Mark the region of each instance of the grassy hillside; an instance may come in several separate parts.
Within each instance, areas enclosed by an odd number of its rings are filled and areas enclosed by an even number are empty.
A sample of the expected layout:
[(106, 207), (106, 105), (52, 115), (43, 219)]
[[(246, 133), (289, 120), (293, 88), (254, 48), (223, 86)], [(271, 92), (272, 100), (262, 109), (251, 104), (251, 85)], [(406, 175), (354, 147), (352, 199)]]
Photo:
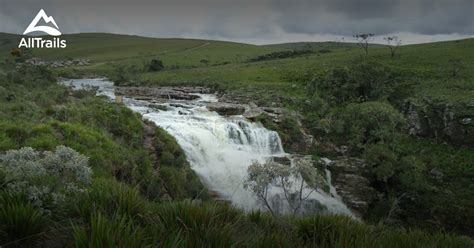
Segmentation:
[[(132, 237), (173, 237), (177, 239), (147, 240), (150, 244), (166, 245), (179, 239), (185, 242), (202, 242), (202, 237), (211, 238), (216, 246), (237, 242), (239, 236), (245, 237), (242, 244), (254, 238), (303, 246), (346, 247), (349, 241), (358, 246), (423, 246), (457, 247), (462, 245), (458, 239), (442, 235), (432, 236), (423, 232), (405, 232), (395, 228), (420, 228), (434, 233), (440, 230), (474, 236), (474, 206), (472, 180), (474, 176), (473, 138), (474, 96), (474, 39), (405, 46), (400, 47), (395, 57), (391, 58), (388, 48), (379, 45), (370, 47), (368, 56), (354, 44), (324, 43), (297, 43), (261, 46), (216, 41), (177, 39), (160, 39), (108, 34), (82, 34), (61, 36), (68, 41), (68, 49), (32, 49), (32, 55), (49, 61), (85, 58), (92, 60), (90, 65), (46, 69), (42, 67), (16, 72), (12, 60), (22, 61), (28, 58), (14, 58), (8, 53), (17, 45), (18, 35), (0, 34), (0, 58), (8, 60), (0, 68), (2, 103), (0, 129), (0, 150), (15, 149), (28, 145), (38, 149), (51, 150), (57, 145), (65, 144), (88, 156), (98, 180), (92, 185), (90, 202), (101, 202), (92, 209), (86, 206), (76, 223), (74, 240), (83, 244), (93, 241), (90, 231), (109, 224), (128, 234), (132, 227), (139, 227)], [(171, 163), (165, 170), (172, 170), (167, 178), (148, 177), (145, 185), (139, 180), (145, 171), (150, 171), (151, 162), (142, 159), (143, 148), (138, 146), (143, 129), (135, 126), (138, 117), (117, 106), (110, 106), (90, 95), (67, 97), (67, 91), (53, 84), (55, 76), (81, 77), (91, 75), (107, 76), (122, 85), (201, 85), (208, 86), (265, 106), (281, 106), (300, 112), (304, 130), (315, 137), (319, 144), (305, 152), (317, 156), (364, 158), (366, 166), (359, 171), (377, 192), (377, 198), (372, 200), (363, 219), (369, 223), (384, 223), (391, 227), (360, 224), (347, 220), (315, 218), (277, 221), (251, 214), (236, 213), (233, 209), (221, 209), (215, 206), (176, 205), (142, 201), (142, 196), (153, 200), (155, 184), (173, 185), (183, 198), (191, 198), (195, 191), (187, 192), (190, 187), (181, 184), (180, 176), (188, 174), (186, 170)], [(135, 202), (120, 202), (128, 212), (125, 217), (106, 206), (113, 199), (99, 193), (106, 183), (102, 180), (120, 180), (128, 186), (118, 187), (117, 195), (131, 194), (129, 187), (139, 187), (141, 196), (133, 197), (141, 208), (135, 209)], [(163, 150), (172, 154), (176, 161), (182, 160), (173, 141), (159, 130), (160, 139), (166, 140)], [(280, 132), (282, 137), (291, 136), (286, 130), (295, 130), (296, 120), (267, 125)], [(242, 221), (229, 223), (229, 219), (210, 223), (206, 213), (224, 210), (223, 216), (232, 215)], [(171, 218), (183, 220), (175, 229), (164, 230)], [(116, 128), (112, 124), (115, 117), (134, 120)], [(150, 70), (153, 60), (162, 60), (164, 68), (158, 71)], [(252, 227), (263, 232), (238, 233), (240, 225)], [(331, 231), (314, 238), (321, 225), (330, 226)], [(207, 232), (195, 226), (203, 223), (213, 227)], [(296, 55), (290, 51), (304, 49), (311, 52)], [(337, 152), (333, 147), (348, 147), (345, 153)], [(150, 223), (139, 217), (144, 215), (157, 222)], [(203, 218), (192, 222), (191, 213)], [(158, 226), (158, 234), (151, 231)], [(138, 241), (117, 239), (121, 242)], [(413, 127), (414, 119), (420, 122)], [(11, 98), (10, 91), (18, 98)], [(172, 212), (177, 207), (181, 212)]]
[(156, 130), (154, 139), (157, 143), (153, 149), (158, 152), (155, 158), (143, 145), (146, 132), (138, 115), (121, 105), (107, 102), (90, 91), (73, 91), (57, 84), (51, 72), (45, 68), (29, 66), (15, 71), (14, 64), (1, 63), (8, 75), (0, 75), (0, 243), (1, 247), (117, 247), (272, 247), (276, 244), (283, 247), (472, 247), (470, 239), (440, 232), (429, 233), (418, 230), (405, 230), (382, 225), (368, 225), (343, 216), (310, 216), (303, 218), (288, 216), (274, 217), (267, 213), (258, 212), (246, 213), (225, 204), (189, 200), (202, 196), (202, 188), (189, 168), (176, 141), (160, 129)]
[[(217, 64), (227, 62), (239, 62), (244, 60), (249, 57), (281, 49), (274, 49), (239, 43), (208, 40), (182, 39), (162, 39), (123, 35), (95, 33), (86, 33), (82, 34), (61, 35), (61, 39), (67, 40), (67, 48), (63, 49), (55, 49), (54, 52), (43, 49), (33, 49), (33, 55), (50, 60), (70, 58), (86, 58), (91, 60), (96, 63), (149, 58), (156, 57), (161, 57), (166, 58), (167, 65), (173, 65), (177, 63), (182, 66), (199, 65), (201, 64), (200, 60), (204, 59), (209, 60), (209, 64)], [(0, 34), (0, 51), (2, 51), (1, 57), (7, 57), (9, 52), (13, 47), (17, 46), (22, 36), (7, 34)]]

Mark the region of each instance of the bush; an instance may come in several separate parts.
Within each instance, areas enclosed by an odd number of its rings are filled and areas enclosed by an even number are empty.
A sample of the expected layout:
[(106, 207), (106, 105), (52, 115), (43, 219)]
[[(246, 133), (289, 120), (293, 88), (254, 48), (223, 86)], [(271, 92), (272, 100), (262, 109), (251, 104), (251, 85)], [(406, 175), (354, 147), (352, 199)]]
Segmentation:
[(4, 186), (6, 192), (17, 194), (25, 194), (32, 204), (45, 210), (62, 204), (67, 196), (71, 196), (83, 192), (87, 186), (91, 183), (91, 170), (88, 166), (88, 158), (69, 148), (60, 145), (54, 152), (38, 152), (28, 147), (17, 150), (8, 150), (6, 154), (0, 155), (0, 170), (5, 176), (7, 182)]
[[(339, 115), (343, 128), (342, 130), (333, 129), (333, 132), (344, 139), (356, 149), (362, 149), (367, 144), (373, 144), (379, 142), (387, 142), (391, 143), (404, 127), (406, 122), (403, 116), (394, 108), (390, 104), (382, 102), (364, 102), (366, 103), (353, 104), (349, 104)], [(338, 127), (334, 124), (334, 128)]]
[(160, 71), (164, 69), (164, 66), (162, 61), (158, 59), (152, 59), (150, 63), (148, 71), (153, 72)]
[(390, 96), (393, 91), (397, 76), (390, 68), (378, 62), (370, 60), (355, 61), (348, 67), (332, 69), (324, 74), (316, 76), (313, 80), (309, 82), (308, 88), (313, 89), (312, 92), (316, 91), (320, 91), (320, 96), (326, 98), (329, 102), (337, 104), (345, 103), (353, 101), (370, 101), (386, 99)]

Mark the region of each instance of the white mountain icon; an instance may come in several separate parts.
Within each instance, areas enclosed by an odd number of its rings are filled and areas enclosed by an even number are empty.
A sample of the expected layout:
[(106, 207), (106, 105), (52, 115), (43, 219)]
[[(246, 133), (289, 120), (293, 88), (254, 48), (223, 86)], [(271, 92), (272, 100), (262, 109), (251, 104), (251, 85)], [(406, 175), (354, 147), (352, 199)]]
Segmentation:
[[(25, 35), (26, 34), (37, 31), (41, 31), (53, 36), (57, 36), (61, 35), (61, 33), (53, 17), (51, 16), (48, 17), (43, 9), (41, 9), (26, 29), (23, 34)], [(48, 26), (36, 26), (42, 17), (45, 23), (52, 23), (56, 28), (56, 29), (52, 27)]]

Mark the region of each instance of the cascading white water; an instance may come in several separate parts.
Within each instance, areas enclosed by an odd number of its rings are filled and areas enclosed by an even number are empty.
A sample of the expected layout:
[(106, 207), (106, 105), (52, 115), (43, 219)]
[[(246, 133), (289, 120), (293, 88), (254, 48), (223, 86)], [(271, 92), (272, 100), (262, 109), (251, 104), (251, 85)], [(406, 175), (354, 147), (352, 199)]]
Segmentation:
[[(207, 102), (217, 102), (215, 95), (197, 94), (201, 98), (194, 101), (178, 101), (163, 103), (167, 110), (160, 110), (150, 107), (150, 103), (146, 101), (124, 98), (124, 104), (133, 110), (142, 114), (143, 118), (153, 121), (157, 125), (163, 128), (175, 138), (184, 151), (192, 169), (196, 172), (209, 189), (219, 193), (219, 196), (246, 210), (259, 209), (264, 209), (254, 195), (243, 188), (243, 183), (247, 175), (247, 170), (253, 161), (263, 162), (270, 157), (285, 156), (280, 139), (277, 133), (266, 129), (260, 123), (250, 122), (242, 116), (223, 117), (214, 112), (208, 110), (205, 106)], [(338, 198), (321, 191), (310, 192), (306, 190), (304, 194), (309, 194), (309, 200), (318, 202), (327, 208), (328, 213), (352, 215), (350, 211)], [(113, 84), (103, 79), (80, 79), (82, 80), (63, 81), (64, 84), (71, 84), (77, 88), (81, 88), (81, 85), (89, 85), (99, 87), (99, 93), (114, 99)], [(273, 202), (283, 202), (283, 193), (281, 188), (276, 185), (270, 189), (270, 197)], [(278, 209), (284, 208), (283, 204), (279, 204)], [(331, 186), (331, 191), (335, 190)]]

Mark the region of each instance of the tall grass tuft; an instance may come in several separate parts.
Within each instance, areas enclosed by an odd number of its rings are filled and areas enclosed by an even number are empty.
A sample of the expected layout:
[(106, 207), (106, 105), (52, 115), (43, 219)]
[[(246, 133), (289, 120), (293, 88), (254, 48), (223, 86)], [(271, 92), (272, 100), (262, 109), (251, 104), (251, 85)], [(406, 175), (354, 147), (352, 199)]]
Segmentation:
[(328, 247), (335, 248), (339, 247), (343, 248), (354, 247), (378, 247), (376, 240), (371, 237), (376, 234), (371, 233), (370, 228), (347, 217), (341, 216), (329, 216), (315, 215), (313, 217), (302, 219), (297, 222), (297, 234), (301, 241), (305, 246), (322, 247), (320, 248)]
[(99, 212), (91, 215), (90, 220), (90, 225), (86, 227), (82, 227), (74, 226), (74, 240), (75, 246), (79, 248), (84, 247), (117, 247), (136, 248), (142, 247), (146, 244), (146, 240), (142, 228), (135, 224), (132, 219), (126, 216), (115, 215), (110, 218)]
[(131, 187), (126, 184), (119, 182), (114, 179), (96, 179), (91, 188), (78, 207), (78, 210), (81, 216), (88, 219), (92, 212), (99, 211), (108, 215), (108, 216), (112, 216), (117, 213), (123, 216), (128, 216), (132, 218), (136, 218), (143, 215), (145, 207), (145, 201), (137, 189)]
[(29, 202), (25, 200), (23, 196), (19, 195), (12, 195), (2, 194), (0, 198), (0, 246), (10, 244), (14, 246), (24, 244), (30, 244), (39, 239), (43, 231), (45, 231), (50, 220), (45, 213), (35, 207)]
[(185, 201), (186, 202), (178, 202), (159, 204), (153, 206), (150, 210), (153, 214), (149, 221), (152, 227), (151, 231), (151, 235), (155, 237), (155, 241), (161, 245), (170, 244), (177, 244), (184, 246), (211, 247), (220, 247), (241, 246), (245, 242), (248, 235), (239, 235), (239, 232), (245, 232), (245, 228), (242, 221), (244, 215), (238, 210), (226, 205), (216, 204), (204, 204), (202, 205)]

